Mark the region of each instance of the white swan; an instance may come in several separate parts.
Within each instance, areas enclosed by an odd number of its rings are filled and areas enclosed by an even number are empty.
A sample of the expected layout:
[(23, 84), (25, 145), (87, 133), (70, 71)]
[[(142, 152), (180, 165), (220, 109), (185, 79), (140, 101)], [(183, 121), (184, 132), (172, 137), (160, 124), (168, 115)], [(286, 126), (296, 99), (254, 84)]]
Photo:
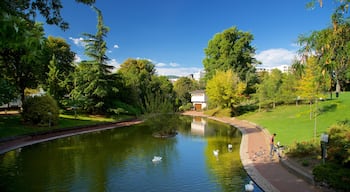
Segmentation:
[(215, 150), (213, 150), (213, 152), (214, 156), (218, 156), (219, 152), (219, 150), (217, 149)]
[(158, 156), (154, 156), (152, 160), (152, 162), (160, 162), (162, 159), (162, 157)]
[(245, 190), (246, 192), (250, 192), (254, 191), (254, 187), (253, 183), (254, 185), (253, 181), (250, 181), (249, 183), (245, 185)]

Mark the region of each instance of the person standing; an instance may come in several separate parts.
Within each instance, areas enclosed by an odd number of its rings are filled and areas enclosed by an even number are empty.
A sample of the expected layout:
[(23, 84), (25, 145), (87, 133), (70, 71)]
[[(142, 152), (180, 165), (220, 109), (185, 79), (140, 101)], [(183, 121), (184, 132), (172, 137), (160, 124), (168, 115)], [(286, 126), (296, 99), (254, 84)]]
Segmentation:
[(270, 141), (270, 156), (271, 158), (274, 154), (275, 145), (274, 142), (276, 135), (276, 133), (274, 133), (271, 138)]

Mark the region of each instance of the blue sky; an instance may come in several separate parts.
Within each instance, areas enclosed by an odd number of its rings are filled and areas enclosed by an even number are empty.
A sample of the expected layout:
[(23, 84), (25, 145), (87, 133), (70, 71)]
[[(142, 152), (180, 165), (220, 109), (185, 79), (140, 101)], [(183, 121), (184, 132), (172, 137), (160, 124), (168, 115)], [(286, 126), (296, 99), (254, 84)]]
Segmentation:
[[(322, 8), (318, 7), (312, 10), (306, 8), (306, 3), (312, 0), (190, 0), (97, 0), (95, 6), (102, 11), (105, 25), (111, 28), (106, 39), (109, 50), (107, 55), (111, 59), (109, 63), (116, 67), (129, 58), (135, 58), (148, 59), (156, 65), (157, 73), (161, 75), (175, 75), (184, 76), (196, 73), (203, 69), (202, 61), (205, 56), (204, 51), (209, 41), (214, 35), (234, 26), (243, 31), (252, 33), (254, 37), (252, 44), (256, 49), (256, 58), (262, 62), (262, 66), (270, 67), (285, 64), (289, 65), (294, 57), (298, 48), (296, 42), (299, 35), (326, 28), (330, 25), (330, 16), (335, 6), (331, 1), (325, 1)], [(84, 54), (84, 49), (81, 43), (83, 33), (96, 33), (97, 15), (89, 6), (76, 3), (72, 0), (62, 0), (64, 8), (61, 13), (65, 20), (69, 22), (71, 28), (64, 32), (56, 26), (45, 26), (45, 34), (64, 38), (71, 45), (71, 49), (77, 53), (77, 59), (88, 59)]]

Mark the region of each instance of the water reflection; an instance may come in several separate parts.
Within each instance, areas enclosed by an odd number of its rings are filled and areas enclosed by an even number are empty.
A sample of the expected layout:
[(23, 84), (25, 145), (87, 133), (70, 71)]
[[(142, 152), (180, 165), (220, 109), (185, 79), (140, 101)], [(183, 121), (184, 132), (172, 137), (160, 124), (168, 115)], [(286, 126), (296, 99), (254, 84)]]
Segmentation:
[[(243, 191), (247, 176), (242, 167), (239, 156), (239, 149), (241, 134), (237, 129), (228, 125), (206, 119), (172, 115), (174, 116), (154, 117), (157, 123), (149, 122), (140, 125), (75, 136), (25, 147), (21, 151), (15, 150), (0, 156), (0, 188), (6, 191)], [(162, 131), (162, 129), (176, 129), (179, 134), (175, 137), (166, 139), (152, 137), (154, 131)], [(155, 156), (159, 156), (163, 159), (156, 164), (151, 161)], [(218, 148), (219, 153), (216, 158), (212, 152)], [(228, 144), (232, 144), (232, 150), (228, 150)]]

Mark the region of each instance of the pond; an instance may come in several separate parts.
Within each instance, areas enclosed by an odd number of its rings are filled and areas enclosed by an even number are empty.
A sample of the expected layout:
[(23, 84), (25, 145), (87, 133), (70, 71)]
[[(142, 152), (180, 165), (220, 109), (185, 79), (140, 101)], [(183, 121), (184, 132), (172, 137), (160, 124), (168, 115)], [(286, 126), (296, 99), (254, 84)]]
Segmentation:
[[(8, 152), (0, 156), (0, 190), (5, 191), (244, 191), (244, 186), (249, 179), (241, 164), (239, 153), (241, 134), (239, 130), (231, 126), (204, 118), (175, 115), (161, 117), (151, 117), (143, 124), (69, 137), (29, 146)], [(154, 133), (169, 132), (176, 129), (177, 133), (174, 137), (164, 138), (155, 137)], [(153, 162), (154, 156), (159, 156), (162, 160)], [(214, 155), (213, 150), (218, 150), (218, 155)], [(228, 149), (228, 144), (232, 144), (232, 149)]]

